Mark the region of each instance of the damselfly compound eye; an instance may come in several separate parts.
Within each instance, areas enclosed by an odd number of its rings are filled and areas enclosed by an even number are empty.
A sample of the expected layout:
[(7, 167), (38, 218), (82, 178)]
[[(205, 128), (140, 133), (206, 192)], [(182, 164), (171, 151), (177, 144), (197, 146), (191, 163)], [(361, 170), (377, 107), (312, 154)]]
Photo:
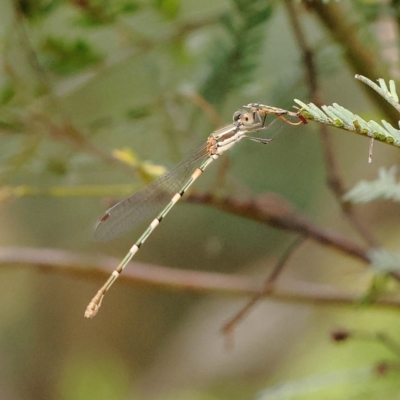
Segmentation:
[(245, 126), (249, 126), (254, 124), (254, 118), (252, 113), (247, 112), (242, 115), (241, 115), (240, 119), (243, 125)]
[(238, 122), (240, 119), (242, 115), (242, 112), (240, 111), (236, 111), (233, 115), (233, 122)]

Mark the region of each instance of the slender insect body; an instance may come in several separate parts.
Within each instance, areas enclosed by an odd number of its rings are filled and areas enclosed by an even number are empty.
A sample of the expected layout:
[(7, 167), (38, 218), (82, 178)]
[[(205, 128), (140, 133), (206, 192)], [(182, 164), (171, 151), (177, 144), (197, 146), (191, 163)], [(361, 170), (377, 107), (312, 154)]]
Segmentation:
[[(169, 171), (155, 180), (146, 187), (133, 194), (111, 208), (101, 217), (96, 226), (95, 238), (102, 241), (110, 240), (129, 230), (158, 210), (162, 209), (135, 243), (115, 270), (89, 303), (85, 312), (85, 317), (90, 318), (96, 315), (100, 307), (105, 294), (143, 244), (172, 208), (182, 197), (189, 188), (208, 166), (213, 161), (243, 138), (247, 138), (262, 144), (269, 144), (273, 139), (258, 138), (247, 135), (256, 132), (266, 130), (265, 121), (268, 114), (272, 114), (288, 123), (296, 125), (285, 119), (283, 115), (295, 116), (300, 119), (298, 115), (288, 111), (256, 103), (252, 103), (244, 107), (245, 111), (241, 110), (234, 113), (232, 124), (218, 130), (211, 134), (204, 145), (184, 159)], [(197, 161), (200, 165), (194, 169), (194, 165)], [(303, 123), (302, 119), (298, 124)]]

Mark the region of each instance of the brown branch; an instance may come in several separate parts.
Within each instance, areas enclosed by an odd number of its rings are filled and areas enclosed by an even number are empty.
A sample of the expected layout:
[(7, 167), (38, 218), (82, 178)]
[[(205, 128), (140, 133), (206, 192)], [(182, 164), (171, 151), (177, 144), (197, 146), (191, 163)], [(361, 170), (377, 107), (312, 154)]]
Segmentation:
[(284, 199), (272, 193), (266, 194), (262, 194), (253, 199), (245, 200), (240, 200), (227, 197), (217, 197), (207, 193), (191, 193), (185, 199), (190, 202), (207, 205), (232, 214), (257, 221), (273, 227), (301, 234), (318, 243), (360, 260), (364, 263), (369, 264), (369, 260), (366, 254), (366, 250), (353, 242), (333, 232), (314, 225), (304, 217), (297, 213), (293, 206)]
[[(209, 292), (243, 296), (254, 295), (260, 292), (260, 288), (255, 280), (248, 277), (216, 273), (182, 270), (141, 263), (132, 262), (120, 277), (119, 282), (130, 285), (145, 284), (149, 286), (160, 287), (167, 289), (203, 292)], [(4, 268), (11, 264), (23, 267), (31, 266), (43, 272), (66, 275), (78, 279), (94, 279), (103, 281), (115, 267), (119, 260), (109, 257), (81, 255), (70, 251), (51, 249), (10, 247), (12, 248), (0, 248), (0, 265)], [(320, 305), (353, 306), (359, 303), (362, 293), (355, 293), (345, 292), (331, 286), (295, 281), (291, 281), (264, 294), (266, 298), (270, 298), (284, 302)], [(400, 298), (382, 297), (372, 304), (371, 307), (400, 309)]]
[[(224, 197), (220, 197), (214, 196), (208, 193), (203, 194), (199, 193), (191, 193), (186, 198), (187, 201), (214, 207), (222, 211), (253, 220), (277, 228), (298, 233), (324, 246), (326, 246), (352, 257), (358, 259), (364, 263), (369, 265), (370, 261), (367, 255), (367, 250), (335, 233), (312, 224), (304, 217), (299, 214), (289, 202), (277, 195), (272, 193), (265, 193), (246, 201)], [(400, 281), (400, 274), (396, 272), (390, 272), (389, 275), (395, 280)]]
[(306, 77), (306, 82), (309, 89), (309, 94), (310, 98), (317, 95), (319, 90), (317, 80), (317, 71), (316, 66), (314, 60), (314, 53), (310, 46), (309, 46), (299, 20), (298, 15), (298, 10), (295, 6), (293, 0), (285, 0), (286, 7), (291, 26), (293, 30), (293, 35), (298, 44), (302, 54), (302, 58), (305, 69)]
[(261, 290), (256, 294), (231, 318), (222, 326), (221, 330), (224, 335), (228, 335), (232, 333), (234, 329), (245, 317), (256, 304), (264, 297), (269, 293), (273, 291), (274, 286), (278, 278), (281, 274), (290, 257), (294, 252), (306, 239), (302, 237), (298, 237), (295, 241), (289, 248), (281, 258), (275, 266), (265, 281)]

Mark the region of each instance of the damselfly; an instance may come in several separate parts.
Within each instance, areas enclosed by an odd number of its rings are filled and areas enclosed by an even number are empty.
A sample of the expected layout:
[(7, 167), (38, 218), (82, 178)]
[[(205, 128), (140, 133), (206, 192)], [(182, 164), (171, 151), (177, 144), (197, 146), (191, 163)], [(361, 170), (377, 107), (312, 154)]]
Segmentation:
[[(306, 122), (300, 114), (281, 109), (256, 103), (252, 103), (233, 113), (233, 123), (212, 133), (205, 144), (185, 158), (169, 171), (155, 180), (147, 186), (123, 200), (108, 210), (99, 220), (95, 229), (95, 238), (100, 241), (108, 241), (128, 231), (144, 220), (159, 212), (158, 216), (153, 220), (147, 228), (90, 302), (85, 312), (85, 317), (90, 318), (95, 316), (99, 309), (103, 298), (105, 294), (146, 240), (171, 209), (206, 168), (213, 161), (239, 141), (244, 138), (263, 144), (269, 144), (273, 139), (259, 138), (247, 135), (268, 129), (266, 122), (267, 114), (272, 114), (292, 125), (298, 125)], [(298, 118), (299, 122), (291, 122), (284, 117), (289, 116)], [(195, 164), (200, 165), (194, 169)]]

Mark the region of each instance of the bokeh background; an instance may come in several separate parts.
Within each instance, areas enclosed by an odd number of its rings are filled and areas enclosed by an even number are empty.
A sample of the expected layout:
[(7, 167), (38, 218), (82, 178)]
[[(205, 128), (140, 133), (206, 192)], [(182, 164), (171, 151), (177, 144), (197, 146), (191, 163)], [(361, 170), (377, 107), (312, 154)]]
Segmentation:
[[(201, 144), (215, 128), (231, 122), (233, 111), (252, 101), (292, 110), (295, 97), (309, 103), (312, 94), (296, 21), (313, 56), (318, 92), (326, 104), (338, 103), (368, 119), (392, 118), (353, 76), (357, 71), (371, 78), (398, 78), (398, 1), (306, 2), (252, 0), (147, 0), (1, 0), (0, 7), (1, 62), (0, 97), (0, 394), (1, 400), (38, 399), (290, 399), (294, 398), (367, 399), (397, 399), (400, 388), (398, 372), (378, 375), (373, 369), (386, 359), (397, 363), (396, 355), (372, 338), (377, 330), (400, 340), (400, 317), (395, 307), (362, 306), (358, 299), (371, 285), (372, 275), (364, 263), (308, 240), (290, 258), (280, 280), (353, 293), (355, 302), (324, 304), (318, 301), (279, 301), (272, 296), (257, 304), (226, 338), (220, 329), (250, 298), (239, 292), (197, 291), (188, 288), (160, 283), (118, 281), (109, 292), (98, 315), (92, 320), (83, 319), (85, 307), (105, 278), (99, 271), (105, 262), (111, 271), (146, 227), (146, 223), (110, 243), (96, 243), (93, 238), (94, 223), (108, 207), (145, 184)], [(276, 123), (267, 136), (280, 132), (268, 147), (245, 140), (208, 169), (195, 185), (195, 191), (244, 200), (271, 192), (293, 205), (309, 221), (363, 247), (365, 243), (343, 214), (339, 203), (326, 183), (326, 158), (317, 123), (296, 127)], [(135, 262), (185, 271), (216, 272), (249, 280), (260, 287), (297, 235), (205, 206), (181, 201), (157, 229), (128, 268), (133, 271)], [(394, 165), (399, 157), (395, 148), (375, 143), (372, 165), (367, 163), (369, 140), (346, 132), (331, 130), (331, 147), (346, 189), (362, 179), (375, 179), (380, 168)], [(388, 201), (358, 207), (358, 216), (378, 240), (393, 251), (399, 247), (398, 208)], [(330, 340), (330, 333), (339, 327), (364, 332), (362, 339), (340, 344)], [(355, 48), (372, 57), (368, 63), (356, 64)], [(349, 31), (328, 21), (336, 12)]]

